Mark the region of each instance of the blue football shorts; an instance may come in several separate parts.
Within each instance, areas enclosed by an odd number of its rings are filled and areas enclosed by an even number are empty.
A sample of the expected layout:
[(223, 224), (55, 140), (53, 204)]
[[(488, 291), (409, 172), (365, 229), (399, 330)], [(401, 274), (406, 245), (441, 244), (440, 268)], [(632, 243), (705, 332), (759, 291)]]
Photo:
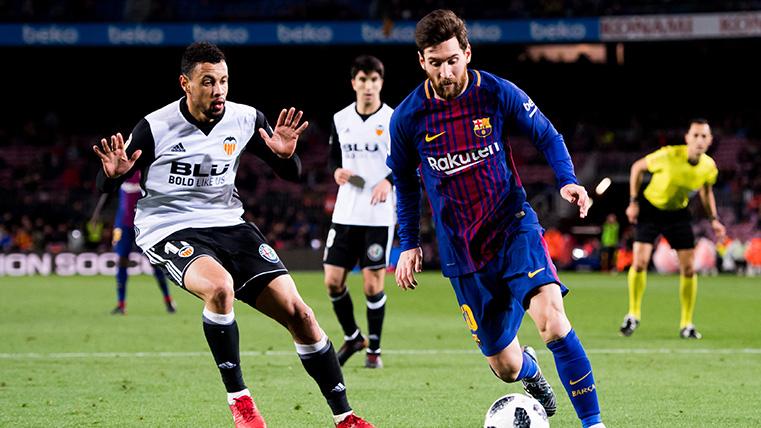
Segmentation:
[(478, 271), (450, 279), (464, 319), (476, 342), (485, 356), (489, 356), (497, 354), (510, 344), (516, 336), (531, 298), (541, 286), (554, 283), (560, 285), (562, 296), (569, 290), (559, 281), (555, 267), (552, 262), (541, 229), (517, 231), (509, 236), (503, 246), (494, 258)]

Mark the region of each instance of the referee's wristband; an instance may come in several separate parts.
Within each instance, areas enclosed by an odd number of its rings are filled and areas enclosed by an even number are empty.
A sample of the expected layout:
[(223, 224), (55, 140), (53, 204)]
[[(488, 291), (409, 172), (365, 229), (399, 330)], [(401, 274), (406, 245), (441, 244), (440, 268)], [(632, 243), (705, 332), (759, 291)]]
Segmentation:
[(637, 203), (638, 201), (637, 197), (635, 196), (630, 196), (630, 203)]

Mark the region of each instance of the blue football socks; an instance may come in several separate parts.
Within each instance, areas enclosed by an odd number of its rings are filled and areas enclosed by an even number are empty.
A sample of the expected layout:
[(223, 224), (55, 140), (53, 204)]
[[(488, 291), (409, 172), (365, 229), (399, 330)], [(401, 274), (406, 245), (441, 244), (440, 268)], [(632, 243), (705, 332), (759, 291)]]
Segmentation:
[(126, 287), (128, 276), (127, 271), (127, 267), (118, 266), (116, 275), (117, 289), (117, 299), (121, 306), (125, 300), (126, 296)]
[(579, 418), (584, 428), (590, 427), (601, 422), (600, 409), (591, 364), (578, 337), (572, 328), (565, 337), (548, 343), (547, 346), (553, 354), (559, 376)]
[(516, 379), (518, 381), (524, 379), (534, 379), (538, 373), (538, 367), (534, 359), (529, 356), (524, 350), (522, 354), (523, 358), (523, 362), (519, 373)]

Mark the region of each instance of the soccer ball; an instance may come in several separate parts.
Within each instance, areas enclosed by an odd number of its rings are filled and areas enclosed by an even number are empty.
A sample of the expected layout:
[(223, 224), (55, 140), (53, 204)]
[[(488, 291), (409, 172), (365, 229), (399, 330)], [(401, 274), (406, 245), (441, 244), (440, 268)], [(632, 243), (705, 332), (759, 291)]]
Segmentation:
[(545, 410), (539, 402), (530, 396), (522, 394), (510, 394), (497, 399), (490, 407), (486, 414), (484, 424), (484, 428), (549, 428), (549, 423)]

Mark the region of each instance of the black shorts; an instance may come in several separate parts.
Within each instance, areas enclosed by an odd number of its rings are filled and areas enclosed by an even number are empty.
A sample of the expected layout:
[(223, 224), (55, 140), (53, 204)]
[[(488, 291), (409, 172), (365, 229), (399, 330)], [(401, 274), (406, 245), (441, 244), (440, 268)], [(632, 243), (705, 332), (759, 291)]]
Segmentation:
[(381, 269), (386, 267), (388, 263), (388, 255), (393, 237), (393, 227), (385, 226), (362, 226), (337, 224), (333, 223), (326, 239), (326, 246), (323, 259), (323, 264), (336, 266), (351, 270), (359, 262), (360, 269)]
[(267, 243), (265, 238), (256, 226), (250, 223), (245, 223), (240, 225), (221, 227), (184, 229), (173, 233), (145, 252), (151, 263), (161, 267), (175, 283), (184, 288), (184, 275), (189, 265), (200, 257), (207, 256), (211, 257), (221, 264), (232, 277), (236, 298), (253, 306), (260, 293), (275, 277), (289, 273), (276, 253)]
[(640, 212), (635, 230), (635, 241), (645, 243), (654, 244), (658, 236), (662, 234), (669, 243), (674, 250), (691, 249), (695, 247), (695, 239), (692, 228), (691, 221), (691, 214), (687, 208), (672, 211), (662, 210), (654, 206), (645, 198), (642, 195), (639, 199)]

